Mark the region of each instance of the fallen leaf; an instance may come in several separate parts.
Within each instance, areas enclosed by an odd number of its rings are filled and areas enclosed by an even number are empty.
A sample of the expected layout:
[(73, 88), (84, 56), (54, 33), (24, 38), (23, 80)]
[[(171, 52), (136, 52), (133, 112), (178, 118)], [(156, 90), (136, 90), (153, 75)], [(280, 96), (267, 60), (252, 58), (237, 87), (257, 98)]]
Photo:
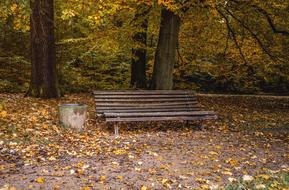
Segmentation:
[(106, 176), (103, 176), (103, 175), (99, 177), (99, 181), (103, 183), (106, 179)]
[(147, 187), (143, 185), (140, 189), (141, 190), (147, 190), (148, 188)]
[(270, 179), (270, 176), (266, 174), (260, 174), (256, 177), (261, 178), (262, 178), (266, 180)]
[(232, 176), (234, 174), (232, 172), (228, 171), (224, 171), (220, 173), (223, 173), (221, 174)]
[(214, 151), (210, 151), (209, 154), (214, 155), (220, 155), (218, 153)]
[(238, 180), (235, 178), (230, 177), (228, 178), (229, 182), (232, 182), (230, 183), (235, 182)]
[(127, 151), (124, 149), (116, 149), (112, 152), (116, 155), (120, 155), (127, 154)]
[(83, 187), (82, 186), (81, 190), (91, 190), (91, 188), (87, 186)]
[(242, 177), (243, 181), (248, 182), (252, 181), (254, 178), (252, 176), (248, 175), (245, 175)]
[(44, 183), (45, 181), (46, 180), (42, 177), (39, 177), (35, 179), (35, 182), (40, 183)]
[(123, 176), (119, 175), (118, 174), (117, 179), (122, 180), (123, 180)]
[(267, 187), (263, 184), (259, 184), (254, 187), (257, 189), (265, 189)]

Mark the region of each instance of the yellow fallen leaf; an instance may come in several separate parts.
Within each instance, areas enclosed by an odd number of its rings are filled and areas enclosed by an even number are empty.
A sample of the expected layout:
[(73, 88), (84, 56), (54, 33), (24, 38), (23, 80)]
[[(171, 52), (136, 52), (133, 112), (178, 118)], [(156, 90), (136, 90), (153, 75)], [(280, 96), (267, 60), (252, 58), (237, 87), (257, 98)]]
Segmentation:
[(87, 186), (83, 187), (82, 186), (81, 190), (91, 190), (91, 188)]
[(233, 159), (229, 159), (225, 161), (227, 162), (226, 163), (230, 164), (232, 166), (236, 166), (238, 163), (239, 162)]
[(275, 188), (277, 188), (279, 184), (278, 181), (274, 180), (273, 183), (270, 184), (270, 187)]
[(35, 179), (35, 182), (40, 183), (44, 183), (45, 181), (46, 180), (42, 177), (39, 177)]
[(117, 179), (122, 180), (123, 178), (123, 176), (119, 176), (121, 175), (117, 176)]
[(200, 183), (207, 184), (209, 183), (209, 181), (205, 179), (200, 178), (196, 178), (195, 180)]
[(162, 182), (163, 186), (169, 188), (171, 188), (171, 185), (172, 181), (167, 179), (163, 179)]
[(80, 162), (75, 165), (75, 166), (79, 168), (83, 167), (84, 163), (85, 162)]
[(148, 188), (147, 187), (143, 185), (140, 189), (141, 190), (147, 190)]
[(99, 179), (100, 182), (104, 182), (106, 180), (106, 176), (100, 176)]
[(16, 187), (9, 187), (8, 190), (17, 190)]
[(60, 186), (58, 185), (54, 185), (53, 188), (53, 190), (60, 190)]
[(12, 4), (11, 8), (10, 6), (11, 11), (15, 13), (17, 11), (18, 5), (14, 3), (15, 4)]
[(209, 190), (211, 188), (207, 185), (201, 185), (200, 189), (205, 190)]
[(119, 155), (127, 154), (127, 151), (124, 149), (117, 149), (113, 151), (114, 154)]
[(161, 169), (167, 169), (169, 168), (165, 165), (161, 165), (160, 168)]
[(79, 175), (83, 175), (84, 174), (84, 170), (80, 169), (78, 169), (77, 172)]
[(0, 117), (5, 118), (7, 117), (7, 112), (5, 111), (1, 111), (0, 113)]
[(222, 147), (218, 145), (214, 147), (217, 149), (221, 149)]
[(262, 178), (266, 180), (270, 179), (270, 176), (266, 174), (261, 174), (256, 177), (261, 178)]
[(214, 155), (220, 155), (218, 153), (214, 151), (210, 151), (209, 154)]
[(48, 125), (47, 124), (43, 124), (42, 127), (44, 129), (48, 129)]

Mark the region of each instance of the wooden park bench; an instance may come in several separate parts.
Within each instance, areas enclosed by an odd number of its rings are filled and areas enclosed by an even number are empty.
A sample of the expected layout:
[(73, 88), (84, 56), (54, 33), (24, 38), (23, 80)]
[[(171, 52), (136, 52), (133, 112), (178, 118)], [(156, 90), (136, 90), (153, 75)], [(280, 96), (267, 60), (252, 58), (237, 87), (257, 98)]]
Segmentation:
[[(156, 121), (181, 120), (185, 121), (198, 120), (217, 119), (217, 115), (211, 111), (201, 111), (201, 108), (198, 104), (196, 97), (192, 91), (176, 90), (138, 90), (132, 91), (126, 90), (128, 91), (93, 91), (96, 104), (96, 112), (98, 116), (105, 118), (106, 122), (122, 122), (145, 121)], [(119, 129), (118, 125), (114, 125), (115, 134), (117, 137), (119, 133)]]

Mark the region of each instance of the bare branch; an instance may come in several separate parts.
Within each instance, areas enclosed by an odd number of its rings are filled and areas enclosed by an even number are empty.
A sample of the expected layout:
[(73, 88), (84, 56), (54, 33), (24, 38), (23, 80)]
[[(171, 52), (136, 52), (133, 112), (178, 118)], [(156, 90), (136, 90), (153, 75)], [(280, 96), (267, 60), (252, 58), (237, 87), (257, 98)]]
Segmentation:
[(259, 46), (265, 54), (267, 54), (271, 59), (275, 59), (275, 57), (269, 52), (270, 51), (266, 49), (264, 45), (260, 39), (257, 35), (257, 34), (252, 31), (244, 22), (235, 16), (232, 12), (225, 8), (223, 9), (233, 18), (239, 23), (240, 23), (241, 26), (246, 29), (257, 42)]
[(289, 31), (281, 30), (277, 29), (272, 19), (269, 14), (266, 10), (261, 8), (256, 5), (253, 5), (251, 6), (255, 8), (266, 17), (267, 21), (269, 24), (274, 34), (275, 33), (276, 33), (284, 35), (289, 36)]
[(232, 2), (238, 5), (237, 6), (241, 5), (240, 4), (240, 3), (249, 5), (250, 6), (255, 9), (260, 13), (264, 15), (269, 25), (273, 32), (273, 33), (278, 34), (284, 35), (285, 36), (289, 36), (289, 31), (285, 30), (283, 30), (277, 29), (275, 24), (272, 18), (271, 19), (271, 15), (264, 9), (254, 4), (250, 4), (252, 3), (249, 1), (241, 2), (243, 1), (234, 0), (230, 0), (230, 2)]
[(231, 26), (228, 19), (224, 13), (220, 10), (217, 8), (218, 13), (224, 18), (227, 26), (228, 31), (231, 33), (233, 40), (236, 46), (239, 51), (240, 55), (243, 60), (245, 65), (248, 65), (248, 63), (245, 57), (245, 56), (242, 51), (241, 47), (238, 42), (236, 37), (236, 33), (235, 32)]

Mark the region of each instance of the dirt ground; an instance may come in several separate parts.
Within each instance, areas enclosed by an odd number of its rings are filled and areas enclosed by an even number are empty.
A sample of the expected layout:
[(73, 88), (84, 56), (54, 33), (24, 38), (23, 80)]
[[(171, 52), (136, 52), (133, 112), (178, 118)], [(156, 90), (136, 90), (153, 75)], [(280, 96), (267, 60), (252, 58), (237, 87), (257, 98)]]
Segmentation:
[[(31, 98), (24, 98), (22, 94), (0, 94), (0, 102), (3, 106), (0, 110), (0, 189), (9, 189), (8, 186), (18, 189), (65, 189), (69, 190), (114, 189), (217, 189), (232, 181), (247, 175), (254, 177), (260, 175), (282, 171), (289, 172), (289, 98), (255, 97), (246, 97), (199, 96), (199, 100), (205, 110), (213, 110), (218, 113), (219, 119), (215, 121), (207, 121), (203, 123), (205, 129), (199, 130), (194, 127), (200, 123), (192, 123), (187, 127), (184, 122), (161, 122), (153, 123), (147, 122), (125, 123), (121, 124), (120, 137), (116, 139), (113, 135), (113, 130), (100, 119), (95, 116), (93, 97), (89, 94), (79, 94), (69, 95), (57, 100), (43, 100)], [(89, 105), (89, 114), (85, 130), (79, 133), (74, 131), (61, 128), (58, 123), (57, 106), (62, 103), (85, 103)]]

